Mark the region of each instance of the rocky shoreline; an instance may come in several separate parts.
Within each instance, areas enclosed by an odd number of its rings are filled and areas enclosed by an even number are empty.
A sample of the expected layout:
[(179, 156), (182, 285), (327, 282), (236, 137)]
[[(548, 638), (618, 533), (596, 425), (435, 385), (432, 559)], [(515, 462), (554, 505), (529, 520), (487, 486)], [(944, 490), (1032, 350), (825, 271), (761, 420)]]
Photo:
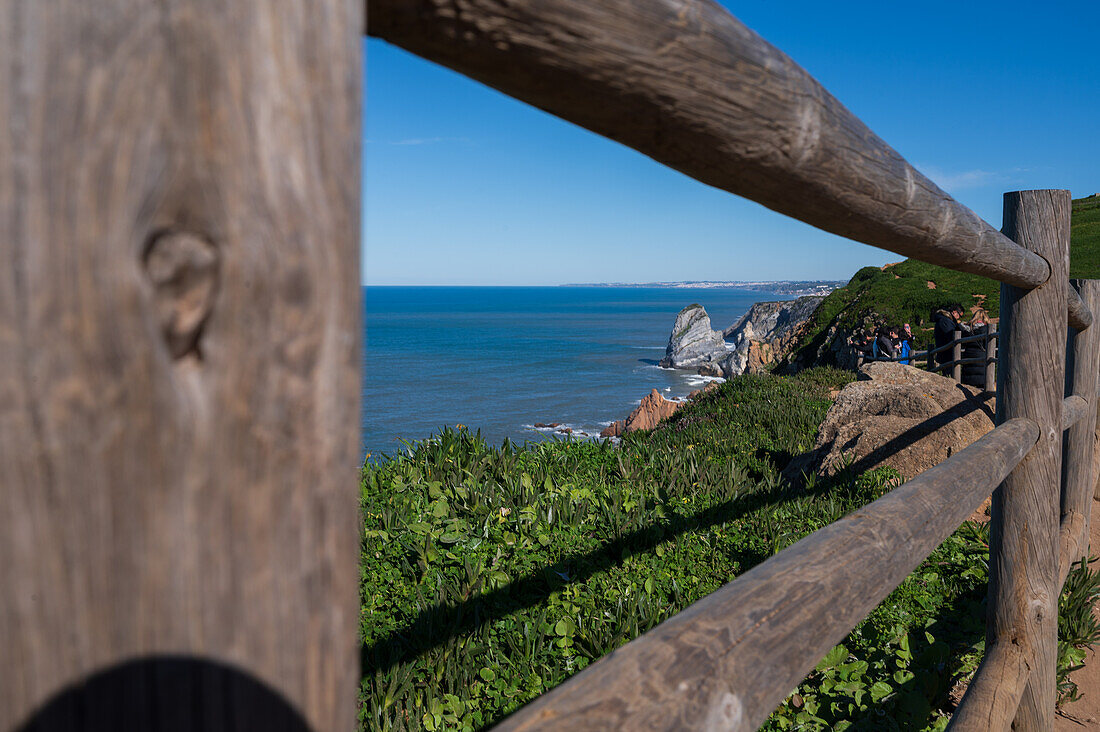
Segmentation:
[[(702, 376), (724, 379), (741, 374), (763, 373), (797, 347), (799, 334), (824, 296), (808, 295), (793, 300), (758, 302), (734, 324), (722, 330), (715, 330), (703, 305), (694, 303), (682, 309), (676, 316), (666, 347), (665, 355), (658, 364), (663, 368), (690, 371)], [(684, 400), (668, 400), (654, 388), (626, 418), (614, 422), (599, 433), (600, 438), (616, 438), (636, 430), (648, 430), (670, 417), (684, 404), (699, 393), (717, 386), (715, 381), (704, 388), (693, 392)], [(533, 428), (563, 435), (593, 437), (588, 432), (578, 431), (557, 422), (536, 422)]]

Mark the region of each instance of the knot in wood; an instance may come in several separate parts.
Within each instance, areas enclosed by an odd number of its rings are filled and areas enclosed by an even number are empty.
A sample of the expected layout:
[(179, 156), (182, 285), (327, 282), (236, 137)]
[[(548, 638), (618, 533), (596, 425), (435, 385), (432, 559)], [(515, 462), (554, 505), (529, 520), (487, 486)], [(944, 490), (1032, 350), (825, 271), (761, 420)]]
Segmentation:
[(208, 239), (195, 233), (179, 231), (165, 231), (151, 237), (145, 250), (144, 259), (145, 271), (154, 288), (156, 310), (161, 330), (173, 358), (178, 359), (191, 355), (201, 360), (200, 337), (213, 306), (218, 286), (219, 257), (217, 249)]

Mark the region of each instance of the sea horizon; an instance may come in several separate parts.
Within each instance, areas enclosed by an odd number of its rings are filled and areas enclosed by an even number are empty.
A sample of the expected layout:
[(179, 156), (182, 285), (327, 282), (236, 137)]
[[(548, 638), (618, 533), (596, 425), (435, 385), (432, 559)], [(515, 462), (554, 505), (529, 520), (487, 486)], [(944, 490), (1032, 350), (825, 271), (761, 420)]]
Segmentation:
[[(689, 372), (658, 367), (678, 311), (696, 301), (706, 308), (716, 331), (731, 327), (755, 302), (793, 299), (788, 295), (759, 289), (560, 285), (371, 285), (362, 287), (365, 325), (363, 367), (362, 455), (371, 459), (403, 451), (409, 442), (428, 438), (443, 428), (461, 424), (480, 433), (491, 444), (565, 438), (556, 430), (570, 428), (575, 436), (595, 438), (603, 427), (626, 416), (653, 388), (668, 398), (681, 398), (713, 379)], [(535, 428), (536, 423), (557, 424), (555, 428)]]

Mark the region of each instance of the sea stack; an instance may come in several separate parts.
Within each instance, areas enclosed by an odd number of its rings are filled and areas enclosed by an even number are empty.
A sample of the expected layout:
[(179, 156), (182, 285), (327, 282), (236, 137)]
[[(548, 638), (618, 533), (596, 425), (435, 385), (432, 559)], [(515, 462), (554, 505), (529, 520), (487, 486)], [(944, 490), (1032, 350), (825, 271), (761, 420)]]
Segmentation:
[(689, 369), (720, 362), (727, 354), (723, 333), (712, 328), (710, 317), (700, 304), (692, 304), (681, 310), (677, 316), (666, 349), (666, 356), (660, 362), (661, 366), (667, 368)]

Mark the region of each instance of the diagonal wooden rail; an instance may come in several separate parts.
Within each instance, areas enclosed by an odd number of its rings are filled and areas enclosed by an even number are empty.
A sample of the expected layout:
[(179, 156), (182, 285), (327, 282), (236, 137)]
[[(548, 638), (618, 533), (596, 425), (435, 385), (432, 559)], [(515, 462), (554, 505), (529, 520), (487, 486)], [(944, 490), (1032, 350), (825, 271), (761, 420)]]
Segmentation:
[[(368, 32), (572, 122), (631, 147), (702, 182), (742, 196), (827, 231), (920, 260), (1025, 288), (1042, 286), (1052, 271), (1042, 256), (1024, 249), (949, 196), (870, 130), (799, 65), (710, 0), (605, 0), (579, 3), (572, 0), (462, 0), (453, 4), (428, 0), (368, 0)], [(1074, 291), (1069, 300), (1070, 324), (1084, 329), (1092, 320)]]

